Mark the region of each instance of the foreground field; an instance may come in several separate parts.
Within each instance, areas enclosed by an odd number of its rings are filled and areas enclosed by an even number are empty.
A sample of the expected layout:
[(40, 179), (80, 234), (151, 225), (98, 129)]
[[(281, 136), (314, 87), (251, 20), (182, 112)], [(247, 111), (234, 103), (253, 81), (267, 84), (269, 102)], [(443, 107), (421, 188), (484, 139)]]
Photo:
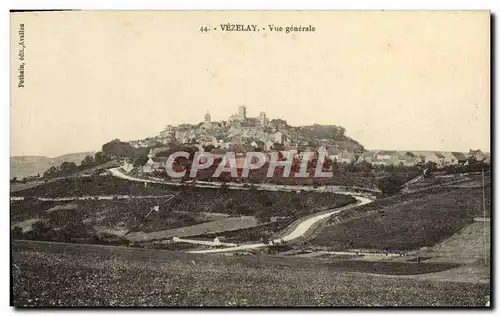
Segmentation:
[(24, 242), (14, 242), (12, 257), (13, 305), (18, 306), (485, 306), (489, 289), (489, 284), (458, 283), (442, 281), (424, 281), (402, 277), (392, 278), (336, 272), (336, 268), (326, 265), (307, 265), (295, 266), (289, 262), (285, 265), (275, 265), (270, 257), (254, 258), (230, 258), (190, 255), (164, 251), (111, 247), (39, 243), (28, 245)]
[[(473, 223), (475, 217), (483, 216), (483, 209), (482, 188), (442, 188), (434, 192), (428, 192), (409, 195), (404, 198), (397, 197), (393, 199), (378, 201), (361, 209), (357, 210), (357, 217), (340, 220), (335, 218), (309, 243), (318, 246), (325, 246), (335, 250), (348, 249), (375, 249), (385, 251), (404, 251), (433, 246), (451, 236), (465, 227)], [(486, 187), (485, 194), (486, 215), (490, 216), (491, 198), (489, 187)]]

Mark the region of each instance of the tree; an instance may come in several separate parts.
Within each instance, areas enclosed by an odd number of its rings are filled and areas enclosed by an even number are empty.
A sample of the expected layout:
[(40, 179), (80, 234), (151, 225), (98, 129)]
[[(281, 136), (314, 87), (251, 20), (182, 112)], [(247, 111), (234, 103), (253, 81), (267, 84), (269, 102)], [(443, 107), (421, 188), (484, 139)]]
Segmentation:
[(120, 141), (119, 139), (116, 139), (112, 141), (107, 143), (102, 146), (102, 152), (108, 155), (118, 157), (133, 157), (134, 153), (134, 147), (132, 147), (129, 143)]
[(368, 173), (372, 171), (373, 169), (373, 165), (370, 163), (365, 161), (361, 161), (357, 166), (358, 170), (364, 173)]
[(331, 163), (331, 168), (333, 171), (337, 171), (339, 168), (339, 164), (336, 158), (334, 158)]
[(282, 119), (273, 119), (269, 122), (273, 127), (288, 126), (287, 121), (286, 121)]
[(270, 213), (267, 209), (263, 208), (262, 208), (255, 213), (255, 216), (259, 222), (260, 223), (266, 223), (270, 222), (271, 217)]
[(111, 160), (111, 157), (108, 155), (102, 152), (96, 152), (94, 160), (96, 165), (101, 164), (102, 164)]
[(77, 167), (76, 163), (72, 162), (68, 162), (64, 161), (60, 166), (60, 170), (64, 172), (71, 171), (77, 169)]
[(23, 236), (23, 232), (21, 228), (17, 226), (16, 225), (12, 231), (12, 238), (15, 239), (21, 239)]
[(437, 163), (436, 163), (432, 161), (428, 161), (425, 165), (426, 168), (430, 171), (434, 171), (438, 169), (437, 167)]
[(210, 152), (213, 148), (214, 150), (215, 146), (211, 144), (210, 144), (203, 146), (203, 147), (205, 151), (206, 152)]
[(171, 150), (165, 150), (163, 151), (157, 152), (155, 155), (155, 157), (169, 157), (171, 154)]
[(52, 166), (46, 170), (43, 175), (43, 177), (50, 177), (58, 173), (59, 170), (58, 169), (56, 166)]
[(134, 162), (134, 167), (139, 167), (143, 166), (147, 163), (148, 159), (148, 158), (146, 155), (145, 157), (141, 157), (136, 159)]
[(147, 157), (149, 153), (149, 149), (144, 147), (140, 147), (138, 148), (134, 148), (132, 149), (133, 153), (133, 158), (142, 158)]
[(95, 160), (93, 156), (89, 155), (87, 155), (81, 162), (81, 166), (86, 168), (91, 167), (95, 165)]
[(384, 194), (388, 195), (392, 195), (400, 192), (400, 186), (404, 184), (405, 180), (398, 177), (394, 174), (390, 174), (390, 175), (377, 180), (377, 186)]
[(46, 240), (49, 234), (51, 229), (50, 228), (46, 223), (42, 221), (40, 221), (33, 223), (32, 228), (32, 229), (29, 233), (33, 239)]

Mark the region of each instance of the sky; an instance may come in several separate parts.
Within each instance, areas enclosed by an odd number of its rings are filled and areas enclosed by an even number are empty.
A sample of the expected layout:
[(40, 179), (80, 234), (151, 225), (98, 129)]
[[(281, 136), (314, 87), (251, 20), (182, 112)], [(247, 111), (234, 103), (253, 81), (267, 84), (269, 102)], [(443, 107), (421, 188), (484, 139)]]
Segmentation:
[[(490, 17), (487, 11), (468, 11), (384, 12), (380, 11), (306, 12), (241, 12), (90, 11), (63, 12), (11, 13), (11, 155), (43, 155), (52, 157), (67, 153), (99, 150), (102, 144), (113, 139), (134, 140), (157, 135), (167, 124), (197, 123), (202, 121), (206, 112), (210, 112), (213, 120), (225, 120), (243, 104), (247, 106), (247, 116), (258, 116), (262, 110), (271, 118), (283, 118), (291, 125), (332, 124), (344, 126), (348, 135), (370, 149), (462, 151), (473, 149), (490, 150)], [(269, 29), (269, 25), (313, 25), (316, 32), (221, 32), (220, 23), (253, 24)], [(19, 23), (25, 24), (25, 87), (18, 88)], [(200, 26), (218, 27), (219, 31), (199, 32)]]

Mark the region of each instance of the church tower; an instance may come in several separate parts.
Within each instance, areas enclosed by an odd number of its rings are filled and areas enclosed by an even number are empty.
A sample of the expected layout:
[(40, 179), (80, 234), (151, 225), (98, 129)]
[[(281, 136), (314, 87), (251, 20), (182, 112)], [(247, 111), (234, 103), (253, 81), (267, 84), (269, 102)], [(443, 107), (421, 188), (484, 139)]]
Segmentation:
[(205, 113), (205, 118), (204, 122), (206, 123), (210, 123), (211, 121), (211, 117), (209, 112), (207, 111), (206, 115)]
[(238, 113), (239, 120), (240, 119), (246, 119), (246, 108), (243, 104), (242, 106), (239, 106)]

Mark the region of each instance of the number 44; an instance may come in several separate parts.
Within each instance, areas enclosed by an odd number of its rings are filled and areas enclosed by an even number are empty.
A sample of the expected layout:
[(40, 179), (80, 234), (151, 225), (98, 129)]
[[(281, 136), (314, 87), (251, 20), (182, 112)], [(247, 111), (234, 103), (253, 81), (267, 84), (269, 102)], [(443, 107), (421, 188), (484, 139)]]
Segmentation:
[(200, 32), (208, 32), (208, 27), (207, 26), (204, 26), (200, 27)]

